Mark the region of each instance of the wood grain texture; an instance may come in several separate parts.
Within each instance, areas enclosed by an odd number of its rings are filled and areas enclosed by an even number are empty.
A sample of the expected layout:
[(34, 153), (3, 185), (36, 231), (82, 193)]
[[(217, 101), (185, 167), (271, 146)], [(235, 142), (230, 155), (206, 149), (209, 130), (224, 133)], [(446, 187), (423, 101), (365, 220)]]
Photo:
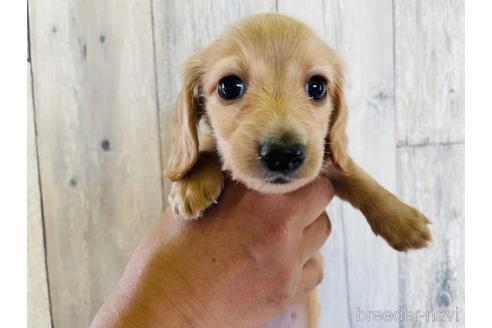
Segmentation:
[[(292, 0), (280, 0), (278, 4), (279, 12), (297, 17), (304, 21), (323, 37), (325, 41), (339, 52), (346, 66), (346, 85), (349, 120), (348, 128), (350, 153), (357, 162), (388, 189), (394, 191), (396, 187), (395, 162), (395, 127), (393, 83), (392, 10), (391, 1), (368, 2), (351, 0), (347, 1), (326, 0), (306, 3)], [(393, 309), (398, 306), (397, 254), (380, 238), (375, 237), (362, 215), (346, 203), (334, 202), (330, 207), (330, 213), (333, 223), (333, 233), (323, 251), (325, 258), (325, 281), (321, 286), (320, 294), (322, 302), (322, 307), (320, 327), (349, 327), (361, 325), (356, 320), (356, 310)], [(363, 326), (398, 326), (395, 322), (363, 323)]]
[[(182, 84), (182, 71), (185, 60), (195, 52), (205, 47), (221, 34), (228, 25), (245, 16), (255, 14), (275, 11), (275, 0), (266, 1), (258, 0), (251, 1), (217, 0), (170, 1), (164, 0), (153, 0), (153, 7), (156, 61), (159, 102), (162, 162), (167, 164), (169, 149), (169, 115), (172, 109), (178, 92)], [(164, 193), (168, 193), (170, 185), (168, 181), (164, 179)]]
[(400, 304), (403, 309), (415, 311), (449, 311), (454, 317), (447, 321), (420, 320), (402, 323), (402, 327), (464, 327), (464, 112), (464, 0), (414, 1), (395, 1), (394, 11), (395, 31), (395, 63), (398, 158), (398, 181), (400, 196), (426, 213), (433, 223), (431, 227), (434, 241), (429, 249), (400, 256)]
[(397, 93), (396, 103), (397, 113), (397, 144), (455, 143), (464, 141), (464, 5), (464, 0), (395, 0), (394, 5), (395, 39), (395, 81)]
[(162, 198), (156, 99), (150, 1), (79, 1), (37, 0), (30, 3), (31, 46), (38, 133), (39, 156), (47, 241), (48, 271), (50, 283), (54, 327), (87, 327), (93, 316), (118, 280), (131, 253), (151, 223), (158, 219), (162, 206)]
[(27, 162), (28, 166), (27, 177), (27, 241), (28, 267), (27, 268), (27, 308), (28, 328), (42, 328), (51, 326), (51, 320), (47, 278), (46, 273), (44, 241), (40, 190), (39, 186), (38, 165), (36, 150), (36, 139), (34, 119), (34, 114), (30, 64), (28, 64), (27, 87), (27, 98), (28, 102), (27, 111), (27, 116), (28, 120), (27, 125), (28, 140), (27, 151)]
[(436, 320), (421, 318), (413, 322), (404, 322), (403, 327), (464, 327), (464, 168), (464, 145), (434, 145), (407, 147), (399, 147), (398, 152), (399, 190), (402, 197), (421, 209), (432, 221), (431, 229), (434, 240), (429, 248), (421, 251), (400, 255), (400, 304), (403, 309), (414, 311), (449, 311), (450, 316), (457, 310), (456, 316), (440, 322)]

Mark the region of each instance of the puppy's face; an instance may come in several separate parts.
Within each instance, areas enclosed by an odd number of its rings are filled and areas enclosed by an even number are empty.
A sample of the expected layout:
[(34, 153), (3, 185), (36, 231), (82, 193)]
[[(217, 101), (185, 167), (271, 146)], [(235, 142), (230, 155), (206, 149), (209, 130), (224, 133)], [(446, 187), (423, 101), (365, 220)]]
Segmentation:
[(196, 108), (206, 120), (212, 132), (225, 169), (231, 172), (234, 179), (239, 180), (251, 188), (264, 192), (287, 192), (298, 188), (312, 180), (318, 175), (329, 150), (325, 144), (330, 141), (328, 133), (337, 108), (341, 89), (341, 66), (334, 52), (328, 47), (302, 23), (287, 17), (278, 15), (261, 15), (249, 18), (234, 26), (208, 48), (190, 60), (188, 74), (197, 79), (190, 87), (196, 99)]

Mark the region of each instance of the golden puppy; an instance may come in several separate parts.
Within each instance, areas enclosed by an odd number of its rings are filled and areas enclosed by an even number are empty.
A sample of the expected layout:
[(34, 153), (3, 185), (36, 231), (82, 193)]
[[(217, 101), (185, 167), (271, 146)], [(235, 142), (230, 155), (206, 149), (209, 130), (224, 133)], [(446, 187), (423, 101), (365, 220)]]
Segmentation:
[[(406, 205), (381, 186), (357, 166), (347, 154), (347, 139), (345, 131), (347, 112), (344, 99), (343, 68), (335, 52), (325, 44), (306, 25), (289, 17), (273, 14), (265, 14), (247, 18), (235, 25), (207, 48), (189, 59), (186, 65), (184, 85), (178, 97), (172, 121), (172, 148), (166, 172), (167, 177), (174, 182), (169, 197), (170, 204), (176, 213), (188, 218), (196, 218), (217, 199), (223, 185), (223, 171), (252, 189), (267, 193), (285, 193), (301, 187), (322, 174), (330, 179), (337, 195), (362, 211), (375, 234), (380, 235), (394, 248), (401, 251), (423, 247), (432, 239), (427, 226), (429, 222), (418, 210)], [(315, 325), (317, 304), (310, 297), (307, 315), (310, 327)]]

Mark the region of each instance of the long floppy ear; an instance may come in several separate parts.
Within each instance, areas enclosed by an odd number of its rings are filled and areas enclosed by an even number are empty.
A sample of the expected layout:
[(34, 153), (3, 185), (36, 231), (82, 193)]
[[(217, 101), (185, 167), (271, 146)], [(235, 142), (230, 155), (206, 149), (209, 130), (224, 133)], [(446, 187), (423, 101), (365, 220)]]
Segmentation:
[(331, 114), (329, 130), (327, 135), (328, 155), (335, 167), (344, 172), (348, 171), (350, 162), (351, 160), (347, 153), (347, 145), (348, 141), (346, 133), (347, 115), (347, 110), (344, 95), (344, 80), (342, 71), (340, 67), (334, 84), (333, 97), (334, 108)]
[(202, 66), (200, 57), (197, 54), (188, 60), (185, 66), (183, 87), (179, 93), (171, 120), (171, 150), (169, 157), (165, 174), (171, 181), (176, 181), (182, 179), (191, 169), (198, 159), (199, 150), (198, 131), (198, 125), (200, 117), (201, 96), (200, 81), (202, 73)]

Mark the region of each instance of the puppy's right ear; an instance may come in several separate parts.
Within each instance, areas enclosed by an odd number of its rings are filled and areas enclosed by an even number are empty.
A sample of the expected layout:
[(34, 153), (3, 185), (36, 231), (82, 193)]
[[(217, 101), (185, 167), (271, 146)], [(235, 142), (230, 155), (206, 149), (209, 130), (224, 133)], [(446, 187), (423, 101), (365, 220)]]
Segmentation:
[(176, 181), (182, 179), (191, 169), (198, 159), (199, 150), (198, 131), (198, 126), (200, 115), (200, 100), (201, 94), (200, 81), (202, 74), (202, 66), (200, 57), (197, 55), (190, 58), (185, 65), (184, 76), (184, 85), (179, 93), (171, 120), (171, 150), (169, 157), (165, 174), (171, 181)]

